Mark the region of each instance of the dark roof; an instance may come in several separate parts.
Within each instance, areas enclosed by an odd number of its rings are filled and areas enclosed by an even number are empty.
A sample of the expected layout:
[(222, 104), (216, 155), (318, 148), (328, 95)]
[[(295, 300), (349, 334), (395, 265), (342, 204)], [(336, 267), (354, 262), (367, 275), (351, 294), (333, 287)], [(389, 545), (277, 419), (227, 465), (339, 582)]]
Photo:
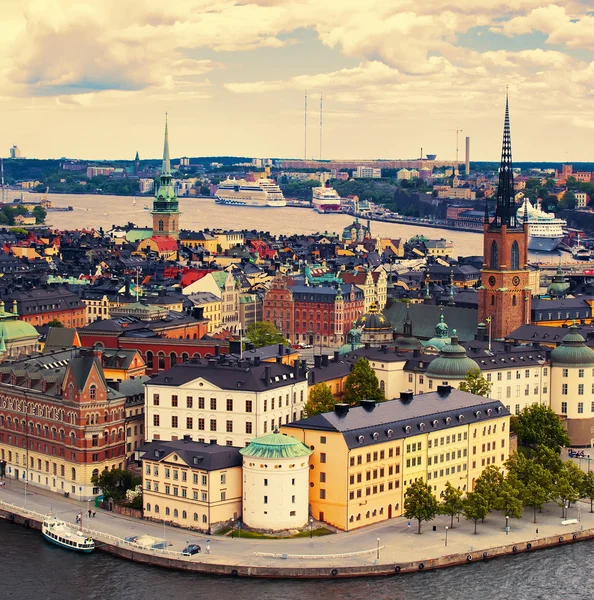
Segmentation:
[(10, 293), (2, 299), (7, 302), (17, 301), (19, 315), (23, 316), (35, 313), (52, 311), (62, 311), (83, 308), (85, 308), (85, 304), (81, 301), (79, 297), (64, 287), (53, 286), (48, 288), (38, 288), (30, 290), (24, 290)]
[(184, 363), (179, 363), (168, 370), (160, 373), (150, 381), (151, 385), (177, 386), (186, 384), (199, 378), (203, 378), (221, 389), (242, 389), (256, 392), (260, 392), (285, 386), (295, 382), (305, 381), (305, 376), (299, 373), (296, 368), (276, 363), (267, 363), (256, 365), (250, 365), (248, 360), (228, 362), (218, 361), (214, 359), (208, 360), (193, 359)]
[(77, 333), (77, 330), (73, 328), (59, 327), (48, 327), (47, 339), (44, 348), (44, 353), (57, 349), (73, 348)]
[(482, 397), (454, 389), (445, 393), (431, 392), (414, 396), (411, 401), (398, 399), (376, 404), (369, 407), (359, 406), (350, 408), (344, 415), (333, 411), (291, 423), (284, 426), (290, 428), (341, 432), (349, 449), (382, 443), (390, 439), (402, 439), (423, 432), (450, 430), (461, 424), (476, 423), (511, 414), (500, 401)]
[(173, 441), (154, 441), (141, 447), (139, 451), (141, 459), (168, 463), (174, 465), (182, 466), (175, 462), (166, 460), (172, 453), (176, 453), (188, 466), (207, 471), (211, 471), (234, 467), (242, 465), (242, 458), (239, 447), (223, 446), (216, 444), (207, 444), (185, 439)]

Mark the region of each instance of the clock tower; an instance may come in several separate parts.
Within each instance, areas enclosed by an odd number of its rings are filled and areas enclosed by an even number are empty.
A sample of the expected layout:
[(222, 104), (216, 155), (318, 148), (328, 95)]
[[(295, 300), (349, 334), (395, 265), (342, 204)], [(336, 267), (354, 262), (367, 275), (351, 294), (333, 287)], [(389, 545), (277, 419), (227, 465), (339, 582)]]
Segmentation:
[(502, 153), (497, 194), (495, 218), (489, 222), (488, 202), (486, 203), (484, 225), (484, 258), (478, 304), (479, 322), (490, 322), (493, 339), (501, 339), (522, 325), (530, 323), (532, 294), (529, 285), (528, 254), (528, 224), (525, 216), (523, 225), (518, 223), (516, 212), (512, 160), (508, 97), (506, 103)]

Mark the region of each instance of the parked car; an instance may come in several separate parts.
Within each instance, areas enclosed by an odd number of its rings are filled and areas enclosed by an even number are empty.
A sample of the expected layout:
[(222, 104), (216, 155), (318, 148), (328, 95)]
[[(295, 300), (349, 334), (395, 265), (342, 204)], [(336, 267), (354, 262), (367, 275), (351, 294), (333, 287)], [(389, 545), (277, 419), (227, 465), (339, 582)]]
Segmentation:
[(200, 553), (201, 549), (200, 545), (194, 544), (189, 544), (182, 552), (183, 557), (184, 556), (191, 556)]

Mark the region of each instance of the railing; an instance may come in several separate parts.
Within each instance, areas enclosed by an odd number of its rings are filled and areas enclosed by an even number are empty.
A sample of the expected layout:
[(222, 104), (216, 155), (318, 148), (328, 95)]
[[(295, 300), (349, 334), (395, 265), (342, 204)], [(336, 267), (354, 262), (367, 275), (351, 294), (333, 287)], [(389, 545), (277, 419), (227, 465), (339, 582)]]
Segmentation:
[(270, 558), (294, 559), (313, 560), (333, 558), (346, 558), (360, 556), (367, 554), (376, 553), (380, 550), (385, 548), (385, 546), (377, 546), (371, 549), (345, 553), (323, 554), (319, 555), (307, 554), (302, 555), (282, 553), (276, 553), (254, 552), (255, 556)]

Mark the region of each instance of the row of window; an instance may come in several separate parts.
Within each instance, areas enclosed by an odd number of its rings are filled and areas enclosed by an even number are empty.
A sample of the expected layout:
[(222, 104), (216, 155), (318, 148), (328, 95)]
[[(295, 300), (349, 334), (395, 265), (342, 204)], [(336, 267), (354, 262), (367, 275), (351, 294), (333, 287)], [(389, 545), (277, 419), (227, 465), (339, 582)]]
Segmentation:
[[(245, 413), (253, 413), (253, 400), (245, 400)], [(203, 397), (198, 397), (197, 402), (197, 409), (206, 409), (206, 399)], [(217, 411), (217, 398), (209, 398), (209, 405), (211, 411)], [(234, 403), (233, 399), (228, 398), (225, 405), (228, 412), (233, 412), (234, 408)], [(153, 393), (153, 406), (160, 406), (161, 399), (159, 393)], [(179, 407), (179, 400), (178, 395), (171, 395), (171, 407)], [(194, 400), (192, 396), (186, 396), (186, 408), (194, 408)], [(270, 410), (275, 410), (276, 405), (276, 398), (270, 398)], [(263, 399), (263, 412), (268, 411), (268, 399)], [(288, 407), (290, 404), (290, 395), (286, 393), (284, 406)], [(283, 408), (283, 397), (279, 394), (278, 401), (278, 408)], [(304, 402), (304, 390), (300, 390), (300, 402)], [(293, 392), (293, 402), (297, 403), (297, 393)]]
[[(375, 509), (365, 512), (365, 519), (373, 518), (377, 516), (378, 512), (380, 516), (384, 514), (384, 507), (380, 507), (379, 509)], [(349, 522), (352, 523), (355, 521), (361, 521), (361, 513), (358, 513), (356, 516), (352, 514), (349, 517)], [(394, 511), (399, 511), (399, 503), (394, 504)]]
[[(200, 521), (205, 524), (208, 523), (207, 515), (203, 514), (200, 520), (198, 513), (193, 513), (193, 521), (198, 522)], [(153, 512), (153, 509), (150, 503), (146, 503), (144, 510), (148, 513)], [(187, 511), (183, 510), (181, 512), (181, 518), (184, 520), (188, 519)], [(155, 504), (154, 506), (154, 514), (160, 514), (160, 509), (159, 505)], [(178, 509), (173, 509), (173, 518), (179, 518), (179, 514)], [(165, 507), (165, 516), (171, 516), (171, 511), (169, 507)]]
[[(372, 486), (364, 487), (365, 497), (380, 493), (384, 493), (386, 490), (386, 483), (381, 483)], [(351, 490), (349, 493), (349, 499), (351, 500), (358, 499), (363, 497), (363, 487), (355, 490)], [(387, 481), (387, 491), (391, 491), (400, 488), (400, 480)], [(324, 489), (320, 489), (320, 499), (325, 499), (326, 495), (326, 491)]]
[[(188, 490), (185, 488), (181, 488), (167, 484), (164, 484), (164, 494), (168, 495), (172, 495), (176, 497), (187, 498), (188, 496)], [(204, 491), (192, 490), (192, 500), (206, 502), (208, 501), (208, 493)], [(144, 488), (148, 491), (152, 491), (159, 494), (159, 483), (147, 481)], [(226, 490), (222, 490), (220, 493), (220, 501), (226, 501)]]
[(467, 464), (463, 463), (456, 466), (448, 467), (444, 469), (440, 469), (439, 471), (428, 472), (427, 477), (428, 480), (440, 478), (445, 476), (449, 476), (451, 474), (459, 473), (467, 471)]
[[(378, 469), (369, 470), (365, 472), (365, 480), (369, 481), (373, 479), (384, 478), (386, 471), (385, 466)], [(363, 475), (360, 471), (359, 473), (350, 475), (350, 485), (354, 485), (356, 483), (362, 483)], [(388, 476), (400, 473), (400, 464), (388, 465)], [(320, 473), (320, 482), (325, 482), (326, 478), (326, 473)]]
[[(355, 464), (359, 465), (363, 464), (363, 455), (366, 459), (365, 463), (374, 462), (380, 460), (384, 460), (386, 456), (385, 450), (370, 452), (365, 455), (361, 454), (354, 456), (350, 456), (350, 465), (352, 468)], [(393, 448), (388, 448), (388, 458), (392, 458), (395, 456), (400, 456), (400, 447)]]
[[(580, 395), (584, 395), (584, 384), (578, 384), (577, 387), (577, 394)], [(562, 396), (563, 395), (568, 395), (568, 384), (562, 384), (561, 389)], [(591, 389), (591, 393), (594, 394), (594, 382)]]
[[(274, 418), (270, 420), (270, 431), (274, 431), (276, 427), (282, 426), (282, 417), (278, 417), (278, 421)], [(206, 419), (202, 418), (196, 419), (198, 431), (206, 431)], [(232, 420), (225, 420), (225, 432), (230, 433), (234, 433), (234, 425)], [(190, 430), (194, 428), (194, 417), (186, 417), (185, 429)], [(209, 419), (209, 431), (217, 431), (217, 419)], [(171, 427), (175, 429), (179, 427), (179, 420), (177, 416), (171, 416)], [(252, 422), (245, 422), (245, 434), (252, 434), (253, 430), (253, 426)], [(160, 414), (153, 414), (153, 427), (160, 427)], [(263, 430), (265, 434), (268, 430), (268, 421), (263, 421)], [(293, 421), (297, 421), (297, 412), (293, 412)], [(288, 424), (290, 415), (285, 415), (285, 424)], [(300, 419), (303, 415), (303, 411), (300, 411)]]
[[(584, 412), (584, 402), (578, 402), (577, 405), (577, 413), (579, 414), (583, 414)], [(566, 402), (562, 402), (561, 405), (561, 413), (563, 414), (567, 414), (568, 410), (568, 403)], [(592, 401), (591, 404), (591, 412), (594, 413), (594, 401)]]

